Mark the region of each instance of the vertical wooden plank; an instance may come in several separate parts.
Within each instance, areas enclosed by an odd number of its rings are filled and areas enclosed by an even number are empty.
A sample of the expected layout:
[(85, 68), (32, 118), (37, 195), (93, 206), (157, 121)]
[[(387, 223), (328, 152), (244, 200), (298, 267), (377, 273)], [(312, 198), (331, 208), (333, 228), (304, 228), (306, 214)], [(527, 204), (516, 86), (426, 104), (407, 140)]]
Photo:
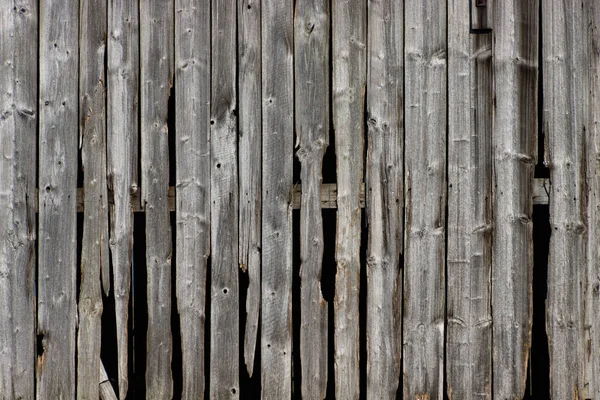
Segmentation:
[(212, 62), (211, 85), (211, 185), (210, 189), (211, 207), (211, 300), (210, 399), (239, 398), (239, 341), (238, 226), (237, 127), (237, 115), (236, 10), (236, 0), (212, 0)]
[(296, 3), (294, 19), (295, 104), (295, 129), (297, 137), (297, 156), (301, 164), (300, 176), (303, 186), (300, 215), (300, 295), (301, 309), (300, 344), (302, 397), (309, 399), (324, 399), (327, 389), (328, 309), (321, 290), (321, 279), (323, 256), (323, 226), (320, 197), (323, 157), (329, 142), (329, 43), (329, 0), (301, 0)]
[(491, 34), (469, 34), (469, 0), (448, 2), (448, 130), (448, 176), (447, 321), (447, 390), (449, 397), (460, 399), (465, 398), (491, 399), (492, 369), (491, 287), (492, 171), (492, 154), (491, 109), (493, 98), (491, 75), (492, 51)]
[(446, 4), (410, 0), (405, 3), (405, 60), (406, 64), (405, 85), (406, 94), (405, 111), (406, 124), (405, 141), (405, 233), (405, 250), (404, 299), (405, 305), (404, 328), (404, 396), (411, 399), (442, 398), (444, 366), (445, 257), (446, 157), (446, 85), (447, 81), (446, 60)]
[(98, 384), (100, 377), (101, 318), (103, 309), (102, 298), (102, 283), (106, 292), (110, 283), (110, 276), (101, 282), (101, 275), (109, 272), (106, 161), (105, 64), (106, 31), (107, 23), (107, 3), (103, 0), (81, 0), (79, 8), (80, 12), (79, 111), (79, 127), (84, 186), (84, 213), (78, 308), (77, 369), (77, 398), (93, 398), (98, 396)]
[(204, 1), (199, 5), (194, 0), (177, 0), (175, 17), (176, 115), (176, 252), (176, 294), (181, 326), (182, 365), (183, 379), (182, 399), (202, 399), (205, 391), (204, 364), (205, 311), (206, 291), (206, 273), (210, 247), (210, 124), (210, 1)]
[(403, 3), (390, 0), (368, 2), (368, 49), (367, 104), (368, 144), (366, 186), (368, 230), (367, 269), (367, 399), (395, 399), (400, 379), (402, 343), (402, 273), (400, 258), (403, 251), (403, 221), (404, 191), (403, 186), (404, 108), (404, 14)]
[(586, 245), (587, 239), (585, 193), (586, 170), (584, 145), (587, 123), (584, 119), (588, 98), (584, 92), (586, 66), (584, 35), (587, 29), (583, 16), (583, 7), (580, 1), (553, 0), (544, 3), (542, 8), (543, 50), (543, 83), (544, 95), (547, 100), (544, 104), (544, 123), (547, 142), (547, 158), (550, 169), (550, 224), (553, 231), (550, 239), (548, 271), (547, 326), (550, 366), (550, 393), (553, 398), (583, 398), (586, 387), (584, 370), (587, 345), (584, 341), (584, 320), (586, 269)]
[(50, 1), (40, 3), (40, 9), (39, 142), (39, 233), (37, 329), (38, 341), (42, 345), (38, 352), (36, 372), (37, 378), (36, 390), (38, 399), (59, 398), (75, 398), (76, 308), (76, 242), (76, 195), (78, 160), (78, 61), (79, 57), (78, 34), (78, 0), (60, 2)]
[(289, 399), (291, 395), (292, 309), (292, 209), (293, 171), (293, 52), (293, 2), (289, 0), (263, 0), (261, 29), (262, 49), (262, 194), (262, 252), (261, 367), (262, 399)]
[(261, 0), (243, 0), (238, 2), (238, 81), (239, 99), (238, 103), (239, 199), (239, 251), (240, 267), (248, 274), (249, 284), (247, 289), (246, 312), (246, 324), (244, 338), (244, 359), (248, 373), (252, 377), (260, 312), (261, 288), (261, 183), (261, 126), (262, 122), (261, 101)]
[(334, 323), (335, 347), (334, 351), (336, 396), (343, 399), (356, 399), (359, 395), (359, 296), (360, 270), (361, 214), (359, 196), (363, 178), (364, 106), (366, 75), (366, 0), (334, 0), (332, 4), (333, 80), (333, 116), (335, 135), (338, 193), (337, 197), (338, 205), (336, 235), (336, 257), (337, 267), (334, 306), (335, 318)]
[(0, 365), (0, 393), (8, 398), (34, 399), (35, 394), (35, 306), (34, 302), (35, 260), (35, 204), (37, 104), (38, 7), (36, 1), (14, 2), (7, 1), (0, 8), (0, 94), (0, 173), (0, 359), (4, 360)]
[(531, 343), (532, 289), (532, 197), (534, 165), (536, 149), (537, 112), (538, 40), (539, 16), (538, 11), (538, 0), (508, 0), (495, 2), (493, 31), (494, 39), (493, 75), (495, 96), (495, 106), (493, 110), (494, 198), (493, 254), (492, 263), (493, 371), (493, 398), (522, 398), (525, 389), (528, 355)]
[(131, 195), (138, 191), (137, 170), (138, 166), (139, 114), (139, 38), (138, 3), (109, 0), (108, 7), (107, 80), (107, 140), (108, 184), (113, 193), (114, 204), (110, 209), (111, 224), (110, 241), (114, 279), (115, 309), (116, 319), (119, 398), (124, 399), (128, 391), (128, 317), (131, 282), (131, 269), (133, 238), (133, 217)]
[(171, 316), (171, 264), (172, 250), (170, 218), (168, 204), (169, 166), (168, 131), (168, 105), (173, 78), (174, 62), (174, 7), (173, 0), (144, 0), (140, 2), (141, 68), (141, 103), (142, 201), (145, 209), (146, 233), (147, 290), (148, 320), (146, 368), (146, 394), (157, 399), (171, 399), (173, 392), (173, 387), (171, 367), (172, 351), (172, 340), (170, 328)]

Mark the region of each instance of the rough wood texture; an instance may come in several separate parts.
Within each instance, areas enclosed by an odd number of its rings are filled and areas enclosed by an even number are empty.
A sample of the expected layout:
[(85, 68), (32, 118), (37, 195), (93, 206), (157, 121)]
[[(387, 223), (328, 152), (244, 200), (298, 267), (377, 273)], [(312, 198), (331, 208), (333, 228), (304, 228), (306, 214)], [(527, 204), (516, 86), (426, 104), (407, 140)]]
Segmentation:
[(100, 368), (101, 322), (103, 308), (102, 297), (102, 285), (107, 294), (110, 286), (110, 279), (108, 245), (108, 216), (106, 164), (105, 59), (107, 16), (107, 5), (105, 0), (81, 0), (80, 5), (79, 117), (79, 127), (81, 154), (85, 192), (84, 199), (84, 212), (78, 307), (77, 367), (77, 399), (97, 399)]
[(289, 0), (263, 0), (261, 29), (262, 49), (262, 179), (262, 252), (261, 367), (262, 399), (291, 399), (292, 349), (292, 219), (293, 164), (293, 48), (294, 44), (293, 25), (293, 2)]
[(336, 234), (336, 261), (337, 265), (334, 307), (335, 317), (334, 324), (335, 346), (334, 353), (336, 396), (342, 399), (357, 399), (359, 395), (359, 298), (360, 272), (361, 212), (359, 201), (360, 188), (363, 180), (364, 137), (364, 104), (366, 76), (366, 0), (334, 0), (332, 4), (333, 120), (335, 132), (335, 138), (338, 190), (337, 202), (338, 206)]
[(261, 0), (240, 0), (238, 4), (238, 100), (239, 201), (239, 263), (243, 271), (247, 272), (249, 281), (246, 300), (246, 324), (244, 338), (244, 359), (248, 373), (252, 377), (254, 364), (260, 311), (261, 289), (261, 186), (261, 126), (262, 122), (261, 101)]
[[(100, 400), (118, 400), (118, 399), (114, 391), (111, 383), (107, 375), (104, 365), (100, 363), (99, 375), (100, 377), (99, 394)], [(125, 397), (120, 397), (121, 399), (125, 399)]]
[(238, 204), (237, 145), (237, 117), (236, 8), (236, 0), (212, 0), (212, 20), (211, 129), (211, 186), (210, 190), (211, 208), (211, 315), (210, 338), (210, 399), (239, 398), (239, 311)]
[(538, 0), (508, 0), (495, 2), (493, 39), (494, 43), (493, 74), (495, 94), (495, 106), (493, 110), (493, 144), (494, 166), (493, 176), (494, 194), (493, 256), (492, 261), (493, 376), (503, 378), (493, 380), (493, 397), (504, 399), (522, 398), (525, 388), (528, 355), (531, 343), (532, 283), (532, 195), (537, 129), (538, 30), (539, 23)]
[(36, 158), (37, 98), (37, 24), (38, 18), (37, 1), (18, 2), (6, 1), (0, 7), (0, 124), (0, 194), (0, 360), (0, 398), (33, 399), (35, 382), (34, 368), (35, 358), (35, 240), (36, 236), (35, 217)]
[(39, 143), (39, 209), (38, 306), (37, 335), (42, 347), (37, 349), (36, 390), (38, 399), (75, 398), (76, 311), (76, 273), (77, 269), (76, 196), (78, 157), (78, 62), (79, 57), (78, 36), (78, 0), (41, 2), (40, 8)]
[(176, 186), (177, 197), (176, 218), (176, 294), (181, 327), (182, 365), (183, 380), (182, 399), (202, 399), (205, 391), (204, 357), (206, 282), (207, 263), (210, 252), (210, 59), (210, 1), (204, 0), (201, 6), (196, 6), (197, 2), (189, 0), (177, 0), (175, 17), (176, 113)]
[(301, 310), (300, 341), (301, 383), (302, 399), (325, 399), (327, 384), (328, 314), (327, 302), (323, 298), (321, 288), (321, 280), (324, 246), (320, 193), (322, 177), (323, 156), (329, 143), (329, 29), (329, 0), (303, 0), (296, 3), (294, 19), (295, 103), (295, 130), (297, 137), (297, 156), (301, 165), (300, 179), (305, 187), (301, 197), (300, 226), (300, 298)]
[(395, 399), (400, 380), (402, 344), (402, 268), (399, 260), (403, 251), (403, 214), (404, 200), (403, 177), (404, 119), (403, 111), (404, 103), (403, 81), (404, 69), (404, 12), (402, 3), (391, 0), (369, 1), (368, 14), (368, 46), (367, 105), (368, 146), (366, 179), (367, 193), (368, 245), (367, 252), (367, 329), (367, 399)]
[(128, 389), (128, 326), (133, 238), (133, 205), (140, 206), (139, 197), (133, 201), (130, 194), (139, 193), (137, 180), (139, 135), (138, 131), (139, 105), (139, 37), (138, 6), (137, 2), (125, 2), (118, 0), (109, 0), (108, 6), (107, 81), (107, 158), (108, 166), (107, 173), (108, 185), (112, 192), (108, 197), (114, 201), (110, 209), (111, 226), (110, 239), (114, 287), (118, 359), (118, 376), (119, 398), (125, 399)]
[(469, 21), (464, 17), (469, 11), (469, 0), (448, 3), (448, 91), (449, 111), (448, 175), (447, 323), (446, 364), (448, 396), (457, 399), (490, 399), (492, 379), (492, 353), (491, 342), (492, 334), (490, 276), (491, 272), (492, 190), (492, 126), (491, 109), (493, 97), (491, 67), (492, 57), (491, 34), (469, 34)]
[(146, 211), (146, 253), (148, 321), (146, 367), (146, 395), (156, 399), (170, 399), (173, 394), (173, 387), (171, 367), (172, 352), (171, 321), (171, 263), (172, 251), (170, 219), (167, 194), (169, 186), (168, 107), (170, 92), (173, 80), (174, 8), (173, 0), (145, 0), (140, 3), (141, 67), (141, 132), (142, 202)]

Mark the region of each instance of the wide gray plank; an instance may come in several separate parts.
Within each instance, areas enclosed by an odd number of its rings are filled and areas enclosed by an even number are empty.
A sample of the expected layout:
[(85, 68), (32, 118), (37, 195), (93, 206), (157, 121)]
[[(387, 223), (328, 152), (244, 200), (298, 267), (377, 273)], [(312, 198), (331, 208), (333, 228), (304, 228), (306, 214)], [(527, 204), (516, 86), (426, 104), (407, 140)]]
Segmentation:
[(177, 0), (175, 17), (176, 115), (176, 238), (176, 286), (177, 304), (181, 326), (182, 366), (183, 378), (182, 399), (203, 399), (205, 388), (204, 365), (204, 355), (206, 284), (206, 273), (210, 247), (210, 86), (210, 1), (204, 0), (200, 6), (193, 0)]
[(33, 399), (35, 395), (35, 306), (34, 302), (35, 262), (35, 240), (37, 232), (35, 227), (36, 163), (31, 161), (36, 159), (37, 98), (38, 18), (37, 1), (18, 2), (6, 1), (0, 7), (0, 94), (0, 181), (0, 360), (0, 395), (7, 398)]
[(492, 273), (493, 360), (493, 397), (503, 399), (522, 398), (525, 388), (528, 355), (531, 343), (532, 277), (533, 256), (532, 243), (532, 200), (533, 178), (536, 149), (537, 112), (538, 40), (539, 17), (537, 0), (507, 0), (495, 2), (493, 29), (493, 70), (495, 105), (493, 109), (493, 187), (494, 211)]
[(262, 218), (262, 250), (261, 367), (262, 399), (291, 399), (292, 349), (292, 228), (293, 150), (293, 0), (263, 0), (261, 29), (262, 51)]
[(140, 28), (141, 44), (140, 48), (141, 76), (141, 133), (142, 203), (145, 209), (146, 233), (147, 302), (148, 312), (148, 320), (146, 366), (146, 396), (156, 399), (170, 399), (173, 394), (173, 386), (171, 366), (172, 353), (171, 318), (171, 263), (172, 251), (170, 218), (168, 205), (169, 171), (168, 128), (168, 105), (174, 70), (174, 7), (173, 0), (143, 0), (140, 4)]
[(404, 115), (403, 111), (404, 103), (403, 83), (404, 69), (404, 14), (403, 3), (390, 0), (369, 2), (368, 13), (368, 27), (367, 115), (368, 137), (367, 168), (366, 177), (367, 194), (366, 205), (368, 223), (366, 332), (367, 338), (367, 399), (395, 399), (401, 376), (402, 328), (402, 268), (400, 258), (403, 251), (403, 222), (404, 190), (403, 181)]

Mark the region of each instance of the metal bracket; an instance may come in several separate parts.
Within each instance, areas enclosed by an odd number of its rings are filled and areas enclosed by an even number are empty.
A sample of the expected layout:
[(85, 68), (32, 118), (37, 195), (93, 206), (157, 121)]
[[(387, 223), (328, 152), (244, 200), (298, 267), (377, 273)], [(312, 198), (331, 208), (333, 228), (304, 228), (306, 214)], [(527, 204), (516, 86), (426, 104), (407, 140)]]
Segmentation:
[(484, 34), (492, 32), (492, 6), (493, 0), (469, 0), (470, 10), (469, 8), (470, 30), (470, 34)]

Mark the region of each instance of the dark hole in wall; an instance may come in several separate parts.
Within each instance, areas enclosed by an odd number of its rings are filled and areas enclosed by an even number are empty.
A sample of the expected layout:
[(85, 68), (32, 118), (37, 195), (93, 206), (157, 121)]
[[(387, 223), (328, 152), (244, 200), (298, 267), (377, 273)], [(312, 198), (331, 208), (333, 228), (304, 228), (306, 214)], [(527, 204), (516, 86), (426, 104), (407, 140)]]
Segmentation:
[[(293, 236), (292, 240), (293, 246), (293, 268), (292, 291), (292, 357), (292, 399), (301, 399), (301, 377), (300, 346), (300, 334), (301, 314), (300, 309), (301, 305), (300, 286), (300, 274), (299, 276), (301, 262), (300, 251), (300, 210), (293, 210)], [(293, 160), (297, 160), (296, 156)]]
[(118, 393), (118, 353), (117, 344), (116, 321), (116, 316), (114, 294), (114, 284), (111, 284), (111, 290), (106, 297), (102, 291), (103, 310), (102, 314), (101, 347), (101, 359), (109, 379), (116, 393)]
[(180, 319), (177, 307), (176, 288), (176, 219), (175, 212), (171, 212), (170, 215), (172, 242), (171, 275), (171, 320), (172, 342), (172, 361), (171, 366), (173, 378), (173, 389), (174, 399), (180, 399), (182, 396), (182, 363), (181, 342)]
[(146, 349), (147, 315), (146, 270), (146, 258), (145, 249), (146, 245), (145, 230), (145, 213), (134, 213), (134, 220), (133, 270), (132, 279), (132, 304), (133, 312), (129, 319), (132, 320), (133, 359), (132, 374), (130, 380), (130, 390), (131, 398), (146, 398), (145, 387)]
[(324, 245), (323, 265), (321, 279), (321, 287), (324, 300), (327, 301), (328, 313), (328, 368), (327, 373), (328, 379), (326, 393), (326, 400), (331, 400), (335, 399), (335, 381), (334, 358), (334, 309), (335, 287), (336, 268), (335, 253), (336, 231), (336, 222), (337, 214), (335, 209), (323, 209), (322, 214), (323, 221)]
[(210, 254), (207, 259), (205, 295), (205, 316), (204, 339), (204, 358), (205, 388), (204, 399), (210, 399), (210, 381), (211, 377), (210, 370), (210, 352), (211, 340), (210, 336), (211, 322), (211, 301), (212, 271), (212, 260)]
[(367, 385), (367, 358), (366, 335), (367, 320), (366, 316), (367, 310), (367, 278), (366, 259), (368, 243), (368, 230), (366, 208), (361, 210), (362, 225), (361, 232), (360, 259), (360, 277), (359, 300), (359, 354), (360, 376), (359, 386), (361, 399), (366, 399)]

